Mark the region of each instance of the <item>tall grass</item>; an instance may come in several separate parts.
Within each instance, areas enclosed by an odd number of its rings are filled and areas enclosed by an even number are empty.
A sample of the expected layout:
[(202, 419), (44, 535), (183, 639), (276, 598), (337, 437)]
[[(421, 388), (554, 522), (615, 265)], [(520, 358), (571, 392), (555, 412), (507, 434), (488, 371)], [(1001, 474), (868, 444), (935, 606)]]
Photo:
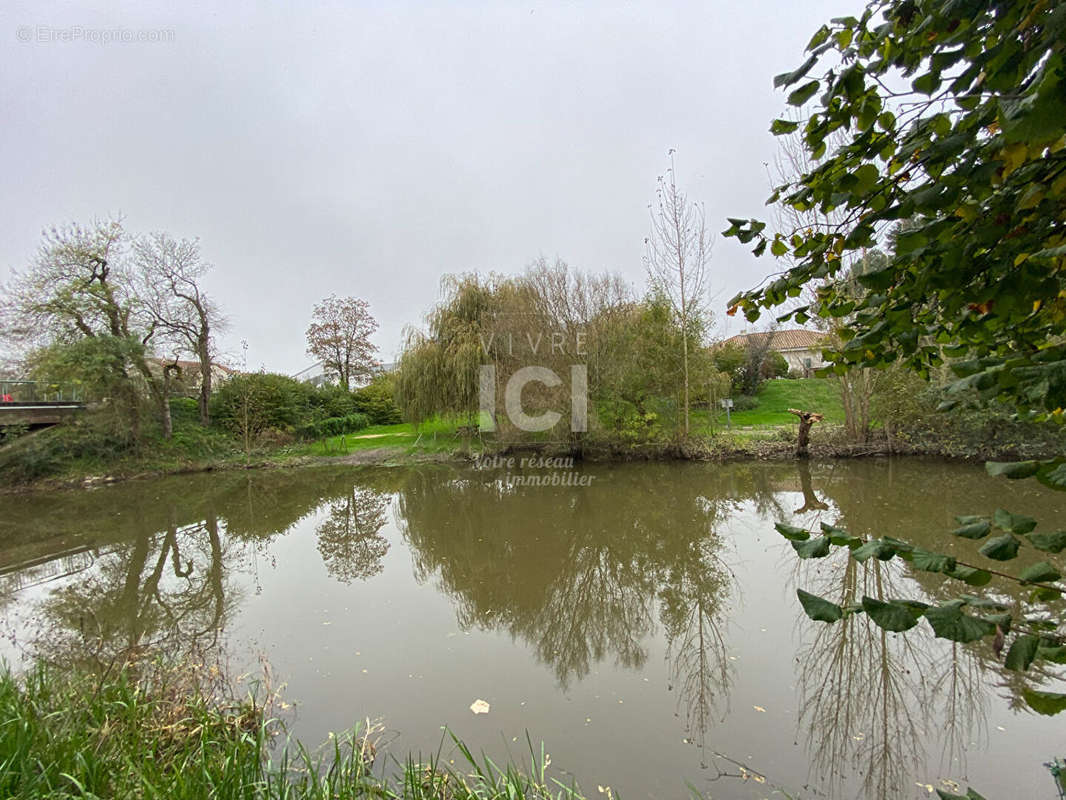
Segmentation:
[(393, 770), (371, 768), (386, 758), (374, 751), (373, 729), (359, 728), (330, 739), (328, 746), (313, 752), (297, 741), (280, 739), (284, 728), (270, 713), (269, 691), (253, 690), (240, 700), (229, 699), (192, 667), (124, 670), (109, 675), (41, 666), (18, 678), (7, 670), (0, 674), (0, 798), (217, 798), (221, 800), (342, 800), (349, 798), (402, 798), (406, 800), (511, 800), (581, 799), (579, 793), (547, 776), (548, 757), (530, 744), (531, 759), (528, 771), (476, 757), (458, 739), (454, 742), (466, 761), (462, 770), (442, 765), (439, 756), (424, 764), (411, 758), (393, 762)]

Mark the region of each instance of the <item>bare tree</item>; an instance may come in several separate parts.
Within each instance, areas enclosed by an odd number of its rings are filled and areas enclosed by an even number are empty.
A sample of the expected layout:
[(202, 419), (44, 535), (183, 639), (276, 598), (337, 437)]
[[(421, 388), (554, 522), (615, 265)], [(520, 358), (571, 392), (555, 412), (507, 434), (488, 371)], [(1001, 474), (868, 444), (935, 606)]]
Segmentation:
[(212, 389), (212, 374), (214, 350), (214, 334), (225, 326), (225, 321), (213, 300), (205, 293), (200, 284), (210, 267), (201, 258), (198, 240), (176, 239), (165, 233), (155, 233), (135, 239), (132, 249), (141, 309), (148, 318), (148, 325), (153, 326), (171, 343), (176, 353), (187, 352), (199, 362), (200, 384), (198, 401), (201, 424), (207, 426), (210, 421), (209, 402)]
[(655, 202), (651, 207), (652, 234), (645, 239), (646, 250), (645, 263), (651, 284), (668, 298), (680, 325), (682, 342), (684, 433), (689, 435), (689, 341), (694, 322), (703, 312), (708, 267), (713, 240), (706, 230), (704, 209), (700, 204), (690, 201), (677, 185), (673, 148), (669, 151), (670, 165), (666, 175), (659, 176)]
[(129, 426), (134, 436), (138, 436), (140, 422), (137, 392), (128, 372), (132, 369), (143, 377), (151, 395), (160, 408), (164, 435), (169, 436), (169, 414), (163, 376), (149, 369), (147, 356), (149, 345), (156, 332), (154, 326), (142, 327), (130, 274), (124, 263), (125, 234), (121, 220), (94, 221), (86, 226), (75, 224), (46, 231), (38, 253), (25, 272), (16, 273), (11, 283), (4, 287), (3, 315), (5, 327), (11, 336), (26, 346), (60, 343), (68, 344), (85, 339), (108, 339), (122, 345), (115, 350), (122, 355), (111, 360), (109, 367), (117, 377), (113, 384), (121, 390), (123, 404), (128, 406)]
[(351, 389), (351, 379), (371, 375), (378, 365), (374, 357), (377, 347), (370, 342), (369, 337), (378, 329), (378, 324), (370, 314), (368, 302), (352, 297), (338, 298), (333, 294), (314, 307), (312, 321), (307, 330), (307, 354), (321, 361), (327, 372), (337, 376), (341, 385), (347, 390)]

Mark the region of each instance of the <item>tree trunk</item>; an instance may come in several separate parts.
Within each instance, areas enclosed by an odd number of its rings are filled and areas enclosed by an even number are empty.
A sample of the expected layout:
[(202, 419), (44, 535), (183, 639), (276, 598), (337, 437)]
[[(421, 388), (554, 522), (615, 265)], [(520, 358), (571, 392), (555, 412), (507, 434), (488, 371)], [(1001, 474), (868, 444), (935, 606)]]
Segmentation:
[(163, 375), (161, 379), (154, 376), (145, 359), (139, 359), (136, 365), (148, 386), (149, 392), (156, 402), (159, 409), (163, 435), (165, 439), (170, 439), (173, 431), (169, 402), (169, 382), (171, 373), (179, 370), (176, 363), (162, 365)]
[(200, 394), (198, 400), (201, 426), (207, 427), (210, 423), (210, 415), (209, 404), (212, 387), (212, 365), (208, 343), (206, 338), (200, 341), (198, 355), (200, 364), (201, 378)]
[(689, 415), (689, 368), (688, 357), (687, 334), (686, 326), (683, 326), (682, 337), (683, 335), (683, 361), (684, 383), (684, 396), (683, 400), (684, 408), (684, 431), (687, 438), (690, 432)]
[(173, 436), (173, 426), (168, 394), (165, 390), (160, 397), (160, 409), (163, 437), (168, 440)]
[(815, 412), (798, 410), (791, 408), (787, 410), (799, 418), (799, 427), (797, 443), (795, 454), (795, 458), (806, 458), (810, 455), (808, 451), (810, 430), (813, 424), (823, 419), (823, 415)]

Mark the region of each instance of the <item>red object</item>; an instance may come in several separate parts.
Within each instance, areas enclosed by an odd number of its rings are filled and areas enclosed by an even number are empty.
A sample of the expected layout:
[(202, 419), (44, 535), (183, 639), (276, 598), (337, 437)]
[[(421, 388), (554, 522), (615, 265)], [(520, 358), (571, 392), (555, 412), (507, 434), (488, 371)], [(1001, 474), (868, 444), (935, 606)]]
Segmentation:
[(8, 403), (13, 402), (13, 397), (9, 394), (4, 394), (0, 400), (2, 400), (2, 402)]

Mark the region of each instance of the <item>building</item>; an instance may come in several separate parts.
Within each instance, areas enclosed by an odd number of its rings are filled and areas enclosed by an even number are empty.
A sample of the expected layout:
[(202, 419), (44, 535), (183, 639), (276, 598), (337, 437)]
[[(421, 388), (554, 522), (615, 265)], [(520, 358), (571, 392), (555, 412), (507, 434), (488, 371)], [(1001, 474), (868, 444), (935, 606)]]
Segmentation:
[(783, 355), (791, 370), (809, 377), (813, 370), (826, 365), (820, 352), (825, 345), (826, 334), (804, 329), (790, 329), (764, 332), (756, 332), (736, 335), (724, 341), (722, 345), (738, 345), (745, 348), (752, 344), (764, 345), (766, 337), (770, 337), (769, 349)]
[[(164, 366), (175, 364), (179, 367), (180, 373), (172, 378), (171, 394), (194, 396), (199, 393), (200, 383), (200, 361), (180, 360), (176, 361), (162, 358), (149, 362), (149, 368), (157, 374), (161, 374)], [(212, 361), (211, 368), (212, 391), (216, 391), (220, 385), (238, 372), (221, 364)]]
[[(338, 384), (337, 376), (327, 371), (323, 362), (319, 361), (304, 369), (292, 375), (294, 379), (312, 384), (313, 386), (332, 385)], [(369, 384), (370, 378), (364, 375), (352, 378), (352, 388), (356, 389)], [(395, 370), (398, 365), (394, 363), (378, 364), (377, 374), (391, 372)]]

